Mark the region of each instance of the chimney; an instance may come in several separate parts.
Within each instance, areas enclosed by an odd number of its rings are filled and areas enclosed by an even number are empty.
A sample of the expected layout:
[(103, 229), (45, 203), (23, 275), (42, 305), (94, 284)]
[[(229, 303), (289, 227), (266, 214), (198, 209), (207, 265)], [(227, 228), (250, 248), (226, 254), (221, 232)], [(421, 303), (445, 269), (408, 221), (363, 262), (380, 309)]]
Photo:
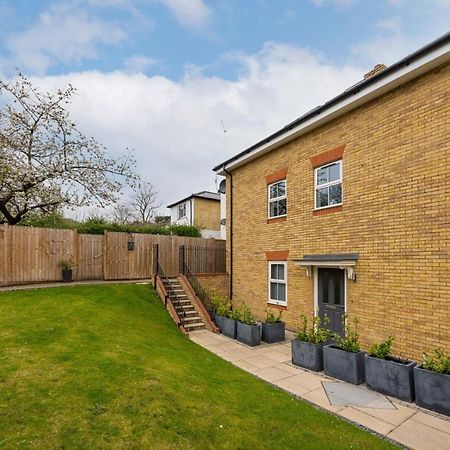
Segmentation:
[(377, 74), (387, 68), (387, 66), (383, 64), (376, 64), (373, 69), (368, 72), (364, 75), (364, 79), (367, 79)]

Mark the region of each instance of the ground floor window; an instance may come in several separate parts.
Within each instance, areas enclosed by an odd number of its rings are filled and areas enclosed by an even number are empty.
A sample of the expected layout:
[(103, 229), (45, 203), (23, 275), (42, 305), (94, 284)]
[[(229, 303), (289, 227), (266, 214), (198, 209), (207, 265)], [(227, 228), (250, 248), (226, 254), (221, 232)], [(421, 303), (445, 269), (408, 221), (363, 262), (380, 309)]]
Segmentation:
[(287, 305), (287, 263), (278, 261), (272, 261), (268, 263), (269, 277), (269, 303), (280, 305)]

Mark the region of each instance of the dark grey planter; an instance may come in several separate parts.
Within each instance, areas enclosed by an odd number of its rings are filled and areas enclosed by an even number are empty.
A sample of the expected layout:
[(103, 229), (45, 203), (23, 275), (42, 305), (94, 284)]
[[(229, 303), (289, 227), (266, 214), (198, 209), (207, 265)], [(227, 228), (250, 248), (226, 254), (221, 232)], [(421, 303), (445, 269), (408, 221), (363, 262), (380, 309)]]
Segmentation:
[(248, 325), (238, 321), (237, 326), (237, 340), (249, 346), (255, 346), (260, 345), (261, 341), (261, 325), (258, 324), (254, 325)]
[(365, 372), (366, 382), (369, 388), (381, 393), (395, 397), (408, 402), (414, 401), (414, 392), (413, 369), (416, 363), (408, 361), (403, 362), (392, 358), (384, 360), (366, 355), (365, 360)]
[(72, 277), (73, 273), (72, 269), (62, 269), (62, 274), (63, 282), (68, 283), (72, 282)]
[(361, 351), (357, 352), (347, 352), (333, 345), (328, 345), (323, 347), (324, 367), (325, 374), (356, 385), (361, 384), (365, 379), (364, 360), (365, 352)]
[(214, 321), (218, 327), (222, 330), (222, 326), (224, 317), (216, 313), (215, 312), (213, 316), (214, 320)]
[(222, 326), (221, 330), (224, 335), (231, 338), (236, 339), (237, 321), (230, 319), (226, 317), (222, 317)]
[(262, 341), (267, 343), (271, 343), (282, 342), (285, 340), (285, 322), (279, 322), (275, 323), (262, 323)]
[(292, 364), (300, 366), (316, 372), (323, 371), (324, 367), (323, 360), (323, 350), (324, 346), (331, 344), (329, 341), (317, 344), (301, 341), (294, 339), (292, 342)]
[(425, 408), (450, 416), (450, 375), (436, 372), (425, 369), (419, 366), (413, 368), (416, 399), (416, 404)]

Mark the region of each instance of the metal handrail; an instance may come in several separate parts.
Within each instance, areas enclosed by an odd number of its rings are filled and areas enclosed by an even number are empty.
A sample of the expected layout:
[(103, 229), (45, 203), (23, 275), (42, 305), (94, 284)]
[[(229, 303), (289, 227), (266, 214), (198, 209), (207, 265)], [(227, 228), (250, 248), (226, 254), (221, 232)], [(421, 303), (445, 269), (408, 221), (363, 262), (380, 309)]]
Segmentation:
[[(167, 298), (171, 303), (173, 307), (173, 302), (171, 296), (170, 298), (171, 293), (175, 298), (177, 302), (181, 309), (181, 313), (184, 319), (186, 317), (186, 313), (183, 307), (180, 302), (178, 295), (172, 287), (171, 283), (169, 281), (167, 288), (168, 294), (170, 294), (166, 297), (165, 301), (167, 304)], [(159, 261), (157, 263), (157, 274), (163, 279), (164, 279), (168, 280), (169, 278), (163, 268)], [(180, 316), (180, 314), (177, 310), (177, 315)]]
[(201, 284), (190, 269), (186, 261), (184, 261), (183, 270), (184, 274), (190, 283), (195, 293), (202, 303), (210, 315), (212, 315), (214, 311), (213, 305), (207, 291)]

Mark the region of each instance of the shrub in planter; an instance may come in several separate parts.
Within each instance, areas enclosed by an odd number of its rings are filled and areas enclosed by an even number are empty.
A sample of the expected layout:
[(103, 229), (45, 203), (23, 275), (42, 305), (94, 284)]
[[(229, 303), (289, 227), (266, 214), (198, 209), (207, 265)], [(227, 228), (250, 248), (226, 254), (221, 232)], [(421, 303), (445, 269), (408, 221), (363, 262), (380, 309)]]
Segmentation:
[(443, 349), (437, 347), (433, 352), (424, 354), (422, 366), (418, 366), (414, 367), (414, 377), (416, 400), (417, 405), (424, 407), (443, 414), (450, 415), (450, 355), (446, 355)]
[(282, 311), (280, 311), (276, 314), (272, 311), (266, 309), (266, 317), (265, 321), (262, 325), (262, 341), (269, 343), (281, 342), (285, 340), (285, 323), (281, 319)]
[(230, 309), (222, 319), (222, 333), (226, 336), (231, 338), (236, 339), (237, 329), (237, 322), (239, 319), (239, 311), (237, 310), (232, 310)]
[(71, 262), (66, 260), (61, 260), (58, 265), (62, 270), (62, 274), (63, 282), (72, 282), (72, 277), (73, 273), (72, 266)]
[(214, 293), (211, 298), (211, 304), (213, 308), (213, 314), (214, 320), (218, 327), (222, 330), (223, 319), (231, 310), (231, 302), (225, 297), (220, 296)]
[(237, 323), (237, 340), (249, 346), (255, 346), (260, 345), (261, 341), (261, 325), (257, 324), (249, 306), (244, 304), (240, 310), (240, 317)]
[[(308, 329), (308, 321), (305, 315), (301, 316), (302, 325), (291, 344), (292, 352), (292, 364), (296, 365), (315, 371), (323, 371), (323, 347), (326, 345), (331, 343), (331, 335), (330, 331), (323, 327), (321, 319), (318, 316), (313, 318), (311, 329)], [(324, 326), (330, 320), (324, 320), (323, 322)]]
[(365, 370), (366, 382), (369, 388), (387, 395), (393, 396), (408, 402), (414, 401), (414, 392), (413, 369), (416, 362), (406, 361), (390, 356), (392, 344), (395, 339), (391, 335), (387, 340), (373, 345), (369, 350), (369, 355), (365, 355)]
[(360, 347), (358, 329), (358, 321), (355, 317), (353, 327), (348, 325), (347, 316), (345, 316), (345, 337), (334, 335), (336, 344), (328, 345), (323, 348), (324, 364), (324, 368), (325, 374), (353, 384), (361, 384), (365, 379), (364, 360), (365, 352), (361, 351)]

